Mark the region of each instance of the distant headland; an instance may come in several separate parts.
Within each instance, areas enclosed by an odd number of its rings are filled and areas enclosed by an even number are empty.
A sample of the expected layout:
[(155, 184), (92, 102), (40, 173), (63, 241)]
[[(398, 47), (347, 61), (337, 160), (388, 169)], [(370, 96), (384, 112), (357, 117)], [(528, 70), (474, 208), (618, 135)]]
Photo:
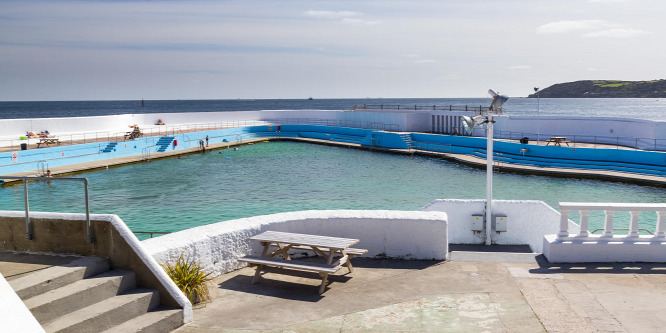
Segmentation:
[[(666, 98), (666, 79), (658, 79), (660, 80), (642, 81), (593, 80), (586, 80), (556, 84), (539, 91), (539, 97), (544, 98)], [(528, 98), (536, 98), (537, 94), (530, 94)]]

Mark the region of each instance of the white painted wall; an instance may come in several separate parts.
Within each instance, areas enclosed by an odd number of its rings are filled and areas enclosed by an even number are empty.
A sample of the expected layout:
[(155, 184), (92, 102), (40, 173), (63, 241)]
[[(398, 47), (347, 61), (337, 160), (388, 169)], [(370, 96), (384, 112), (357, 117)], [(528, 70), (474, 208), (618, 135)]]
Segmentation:
[[(378, 112), (353, 112), (341, 110), (265, 110), (257, 111), (206, 112), (180, 113), (131, 114), (91, 117), (16, 119), (0, 119), (0, 140), (17, 139), (28, 131), (39, 131), (48, 130), (55, 135), (65, 135), (81, 133), (107, 132), (112, 134), (126, 132), (130, 124), (137, 124), (142, 127), (153, 127), (159, 118), (168, 126), (179, 126), (191, 124), (200, 124), (243, 121), (261, 121), (290, 118), (333, 120), (348, 120), (397, 125), (400, 131), (421, 130), (425, 127), (430, 128), (431, 114), (446, 115), (469, 115), (469, 112), (448, 112), (440, 111), (429, 113), (396, 111)], [(541, 134), (548, 135), (568, 136), (571, 140), (575, 135), (577, 141), (584, 141), (595, 136), (607, 137), (606, 142), (616, 137), (655, 139), (666, 140), (666, 122), (634, 119), (614, 118), (568, 117), (515, 117), (503, 116), (496, 118), (495, 130), (497, 135), (502, 131), (521, 133), (536, 133), (537, 126)], [(485, 136), (485, 131), (480, 127), (474, 129), (474, 136)], [(646, 149), (650, 147), (650, 142), (642, 142)]]
[(44, 330), (33, 315), (14, 291), (1, 273), (0, 276), (0, 321), (2, 326), (1, 330), (4, 332), (24, 332), (28, 333), (39, 332), (45, 332)]
[(615, 118), (568, 117), (563, 117), (545, 116), (540, 118), (532, 117), (512, 117), (505, 116), (496, 118), (495, 131), (510, 131), (517, 132), (536, 133), (539, 127), (539, 133), (550, 135), (566, 136), (572, 139), (574, 135), (582, 137), (576, 140), (581, 140), (583, 136), (588, 137), (598, 136), (603, 137), (622, 137), (656, 139), (666, 139), (666, 122), (635, 119)]
[(375, 210), (330, 210), (328, 211), (304, 211), (283, 213), (232, 220), (194, 228), (142, 241), (144, 248), (160, 262), (174, 262), (180, 254), (196, 259), (206, 271), (218, 275), (244, 267), (245, 263), (238, 263), (237, 258), (248, 254), (261, 255), (261, 244), (247, 240), (252, 236), (268, 230), (360, 239), (354, 247), (368, 249), (367, 257), (382, 256), (409, 259), (430, 259), (445, 260), (448, 254), (447, 227), (447, 214), (440, 212), (397, 211)]
[[(497, 233), (493, 231), (491, 239), (494, 244), (511, 245), (520, 245), (525, 244), (529, 245), (533, 252), (541, 253), (543, 248), (543, 235), (559, 232), (560, 214), (556, 210), (541, 201), (523, 200), (493, 200), (493, 215), (507, 215), (507, 232)], [(484, 232), (475, 232), (471, 230), (471, 216), (475, 214), (484, 215), (485, 200), (441, 199), (431, 202), (420, 210), (425, 211), (441, 211), (447, 213), (449, 223), (448, 230), (449, 243), (456, 244), (485, 244), (485, 236)], [(580, 230), (577, 224), (570, 222), (569, 230)]]

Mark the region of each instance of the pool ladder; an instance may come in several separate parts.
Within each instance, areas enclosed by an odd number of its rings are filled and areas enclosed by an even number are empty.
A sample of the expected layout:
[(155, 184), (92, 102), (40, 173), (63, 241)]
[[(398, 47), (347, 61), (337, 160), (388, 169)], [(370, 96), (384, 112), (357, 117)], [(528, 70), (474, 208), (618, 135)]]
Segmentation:
[(493, 167), (493, 171), (495, 172), (499, 172), (501, 167), (503, 163), (502, 156), (503, 158), (503, 154), (502, 153), (498, 153), (496, 154), (497, 156), (495, 160), (494, 158)]
[(41, 160), (37, 162), (37, 171), (39, 176), (44, 175), (45, 175), (48, 169), (49, 169), (48, 164), (49, 163), (45, 160)]

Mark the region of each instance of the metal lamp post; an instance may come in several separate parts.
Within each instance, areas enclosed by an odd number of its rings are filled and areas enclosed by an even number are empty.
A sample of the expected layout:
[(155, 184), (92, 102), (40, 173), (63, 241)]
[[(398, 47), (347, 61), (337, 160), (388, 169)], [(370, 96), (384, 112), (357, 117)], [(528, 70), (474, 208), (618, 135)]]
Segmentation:
[(495, 121), (492, 117), (502, 114), (502, 105), (507, 101), (509, 97), (500, 95), (489, 89), (489, 93), (493, 98), (493, 100), (486, 116), (487, 130), (487, 163), (486, 202), (486, 238), (485, 245), (491, 245), (492, 217), (492, 202), (493, 180), (493, 164), (494, 158), (493, 147), (494, 125)]
[(537, 146), (539, 143), (540, 125), (540, 111), (539, 113), (540, 107), (540, 102), (539, 91), (539, 87), (534, 87), (534, 90), (537, 96)]
[(493, 90), (489, 90), (489, 94), (494, 98), (485, 116), (483, 115), (476, 115), (472, 117), (463, 116), (463, 124), (467, 126), (471, 130), (475, 126), (483, 124), (487, 124), (487, 168), (486, 172), (487, 176), (486, 189), (486, 214), (485, 218), (486, 222), (486, 245), (491, 245), (492, 217), (492, 199), (493, 177), (493, 162), (494, 158), (493, 147), (494, 138), (493, 137), (495, 120), (492, 118), (502, 114), (502, 106), (509, 98), (509, 97), (497, 94)]

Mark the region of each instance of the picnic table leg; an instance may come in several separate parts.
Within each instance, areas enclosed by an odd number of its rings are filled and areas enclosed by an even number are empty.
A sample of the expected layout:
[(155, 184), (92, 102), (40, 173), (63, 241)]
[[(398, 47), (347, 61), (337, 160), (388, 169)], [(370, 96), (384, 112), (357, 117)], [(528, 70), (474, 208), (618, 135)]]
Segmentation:
[(343, 257), (347, 256), (347, 260), (346, 265), (347, 266), (350, 273), (353, 273), (353, 268), (351, 262), (351, 258), (352, 260), (353, 256), (348, 255), (345, 250), (342, 251), (342, 255)]
[[(261, 275), (261, 270), (263, 266), (264, 265), (257, 265), (256, 267), (256, 271), (252, 281), (251, 284), (255, 284), (257, 282)], [(263, 242), (264, 248), (264, 250), (262, 256), (265, 257), (266, 257), (269, 252), (270, 247), (270, 243), (269, 242), (265, 242), (264, 244)]]
[[(322, 282), (319, 290), (319, 294), (322, 294), (324, 291), (326, 286), (328, 275), (328, 273), (321, 273), (322, 277)], [(327, 263), (329, 265), (333, 264), (332, 263), (333, 258), (334, 254), (334, 250), (332, 249), (329, 250), (329, 251)]]

